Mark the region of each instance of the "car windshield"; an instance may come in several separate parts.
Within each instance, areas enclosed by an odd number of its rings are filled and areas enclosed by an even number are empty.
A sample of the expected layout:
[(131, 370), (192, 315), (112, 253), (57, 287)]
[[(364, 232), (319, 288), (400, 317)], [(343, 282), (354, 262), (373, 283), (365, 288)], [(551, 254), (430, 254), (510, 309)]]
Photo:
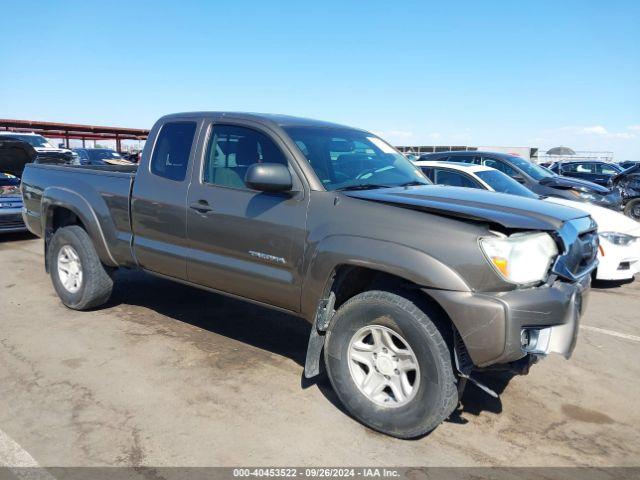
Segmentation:
[(327, 190), (378, 188), (413, 185), (432, 184), (419, 169), (394, 148), (373, 134), (348, 128), (300, 127), (285, 127), (285, 130), (301, 151)]
[(541, 180), (541, 179), (555, 176), (555, 174), (548, 170), (543, 168), (538, 165), (519, 157), (509, 155), (509, 161), (515, 166), (537, 181)]
[(533, 198), (539, 198), (537, 195), (507, 175), (497, 170), (487, 170), (483, 171), (479, 171), (474, 174), (490, 186), (494, 190), (497, 192), (512, 194), (524, 197)]
[(106, 161), (104, 160), (122, 159), (121, 155), (113, 150), (107, 149), (88, 149), (86, 151), (90, 160), (95, 163)]
[(45, 138), (39, 135), (13, 135), (10, 137), (27, 143), (34, 147), (49, 148), (53, 148), (47, 141)]

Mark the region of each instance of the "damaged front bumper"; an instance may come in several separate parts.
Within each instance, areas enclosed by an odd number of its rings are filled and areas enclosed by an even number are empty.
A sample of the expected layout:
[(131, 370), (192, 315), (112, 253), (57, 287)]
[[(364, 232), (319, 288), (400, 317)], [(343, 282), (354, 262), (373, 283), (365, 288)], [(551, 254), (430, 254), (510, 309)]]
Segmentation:
[(452, 320), (474, 365), (478, 367), (514, 362), (530, 354), (539, 355), (558, 353), (569, 359), (575, 347), (579, 328), (580, 319), (587, 303), (591, 279), (590, 275), (586, 275), (574, 283), (557, 280), (552, 284), (534, 288), (493, 293), (459, 292), (425, 289), (423, 290), (439, 303)]

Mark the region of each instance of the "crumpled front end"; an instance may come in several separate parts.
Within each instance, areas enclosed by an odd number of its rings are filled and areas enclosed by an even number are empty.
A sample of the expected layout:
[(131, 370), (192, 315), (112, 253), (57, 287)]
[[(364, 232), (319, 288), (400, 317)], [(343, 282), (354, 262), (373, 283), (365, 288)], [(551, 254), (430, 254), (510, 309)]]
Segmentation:
[(502, 292), (459, 292), (428, 289), (423, 290), (438, 302), (450, 317), (475, 367), (483, 367), (514, 362), (528, 355), (540, 356), (557, 353), (569, 358), (574, 350), (579, 330), (579, 322), (587, 304), (591, 280), (591, 273), (597, 266), (598, 239), (595, 224), (589, 216), (567, 222), (557, 233), (559, 242), (563, 247), (550, 271), (547, 281), (541, 285)]

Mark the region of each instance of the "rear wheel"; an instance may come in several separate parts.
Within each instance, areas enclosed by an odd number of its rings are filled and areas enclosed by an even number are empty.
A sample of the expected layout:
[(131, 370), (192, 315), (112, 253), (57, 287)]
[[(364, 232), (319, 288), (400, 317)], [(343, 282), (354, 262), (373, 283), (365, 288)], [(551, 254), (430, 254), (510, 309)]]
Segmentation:
[(439, 425), (455, 409), (458, 399), (456, 380), (452, 368), (450, 351), (442, 335), (430, 317), (428, 307), (419, 308), (416, 301), (394, 293), (383, 291), (370, 291), (358, 295), (346, 302), (335, 314), (325, 345), (325, 361), (329, 378), (339, 398), (352, 415), (367, 426), (384, 433), (401, 438), (413, 438), (429, 432)]
[(104, 304), (110, 297), (113, 285), (111, 276), (112, 270), (102, 265), (90, 238), (84, 229), (78, 226), (74, 225), (61, 228), (56, 231), (49, 244), (48, 251), (49, 270), (54, 288), (65, 306), (77, 310), (84, 310)]
[(629, 217), (637, 221), (640, 221), (640, 199), (636, 199), (628, 202), (624, 209), (624, 214)]

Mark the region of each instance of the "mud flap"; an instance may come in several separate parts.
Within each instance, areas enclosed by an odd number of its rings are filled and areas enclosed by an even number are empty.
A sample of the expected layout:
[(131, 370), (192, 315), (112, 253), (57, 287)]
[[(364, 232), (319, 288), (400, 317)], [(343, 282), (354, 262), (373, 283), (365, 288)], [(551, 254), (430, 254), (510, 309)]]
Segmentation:
[(319, 374), (322, 349), (323, 349), (326, 336), (325, 333), (335, 312), (334, 308), (336, 298), (334, 292), (331, 292), (328, 298), (324, 300), (313, 323), (310, 334), (305, 362), (304, 373), (305, 378), (311, 378)]

